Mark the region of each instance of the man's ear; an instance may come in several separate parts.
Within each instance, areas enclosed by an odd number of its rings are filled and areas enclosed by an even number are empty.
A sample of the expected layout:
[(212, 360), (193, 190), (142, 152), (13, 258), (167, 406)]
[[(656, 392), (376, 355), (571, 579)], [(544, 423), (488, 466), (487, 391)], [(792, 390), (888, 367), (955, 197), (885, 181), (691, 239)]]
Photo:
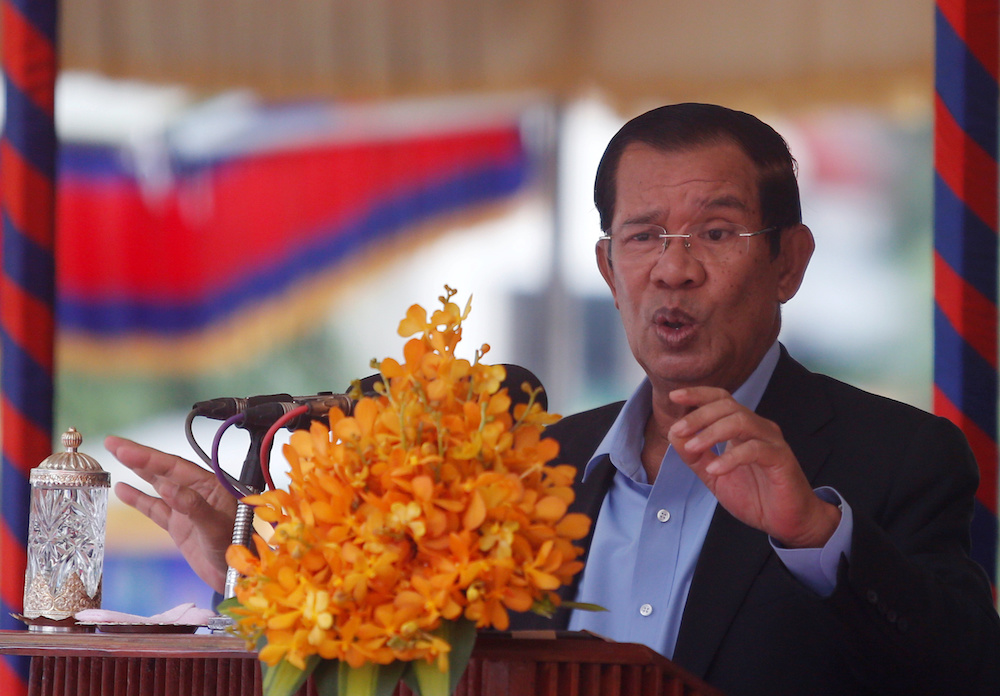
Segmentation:
[(811, 231), (805, 224), (798, 224), (783, 233), (779, 255), (775, 262), (778, 266), (778, 281), (779, 299), (781, 303), (785, 303), (796, 294), (802, 282), (805, 272), (815, 248), (815, 241)]
[(617, 307), (616, 287), (614, 280), (614, 270), (612, 260), (610, 257), (610, 240), (599, 240), (596, 244), (595, 251), (600, 272), (610, 289), (615, 300), (616, 309)]

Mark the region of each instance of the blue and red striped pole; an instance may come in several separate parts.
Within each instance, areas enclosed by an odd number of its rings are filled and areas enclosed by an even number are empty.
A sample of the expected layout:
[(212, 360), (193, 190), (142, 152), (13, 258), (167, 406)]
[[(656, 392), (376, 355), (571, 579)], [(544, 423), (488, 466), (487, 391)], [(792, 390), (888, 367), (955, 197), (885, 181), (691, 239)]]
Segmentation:
[[(54, 270), (56, 137), (54, 119), (54, 98), (57, 69), (56, 34), (57, 0), (2, 0), (2, 64), (5, 85), (6, 115), (0, 146), (0, 220), (2, 224), (2, 272), (0, 278), (0, 425), (2, 436), (2, 483), (0, 497), (0, 628), (24, 628), (9, 613), (22, 611), (29, 495), (28, 471), (52, 452), (53, 407), (55, 274)], [(27, 693), (27, 673), (25, 659), (6, 656), (0, 664), (0, 693), (13, 695)]]
[(973, 556), (989, 573), (996, 588), (998, 528), (997, 509), (998, 322), (997, 299), (998, 265), (998, 86), (1000, 26), (999, 0), (938, 0), (936, 8), (934, 235), (935, 304), (934, 410), (962, 427), (976, 456), (981, 476), (973, 522)]

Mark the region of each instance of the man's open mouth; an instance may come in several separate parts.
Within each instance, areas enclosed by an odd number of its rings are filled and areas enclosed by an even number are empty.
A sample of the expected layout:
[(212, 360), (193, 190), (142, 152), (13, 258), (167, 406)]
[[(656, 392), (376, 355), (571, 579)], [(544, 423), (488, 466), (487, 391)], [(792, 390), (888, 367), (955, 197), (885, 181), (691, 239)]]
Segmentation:
[(686, 328), (695, 324), (694, 318), (682, 311), (674, 309), (675, 310), (658, 310), (654, 316), (654, 321), (657, 325), (674, 330)]

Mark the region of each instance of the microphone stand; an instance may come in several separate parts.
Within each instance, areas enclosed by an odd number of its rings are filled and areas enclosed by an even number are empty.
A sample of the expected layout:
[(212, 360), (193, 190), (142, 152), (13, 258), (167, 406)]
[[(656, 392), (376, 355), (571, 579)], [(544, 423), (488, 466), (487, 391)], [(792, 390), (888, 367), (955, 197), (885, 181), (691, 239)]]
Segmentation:
[[(248, 431), (251, 440), (249, 449), (245, 458), (239, 481), (250, 494), (256, 494), (262, 491), (265, 483), (261, 465), (261, 450), (267, 427), (240, 426)], [(251, 543), (253, 528), (254, 511), (252, 506), (239, 501), (237, 507), (231, 543), (253, 549)], [(236, 585), (241, 576), (238, 570), (227, 565), (223, 599), (234, 597)], [(219, 615), (210, 619), (208, 627), (214, 633), (224, 631), (235, 623), (229, 616)]]
[[(241, 484), (253, 494), (259, 494), (264, 489), (264, 477), (261, 468), (261, 448), (267, 427), (245, 427), (250, 435), (251, 440), (249, 449), (245, 459), (239, 480)], [(238, 503), (232, 538), (232, 544), (251, 548), (254, 512), (253, 507), (240, 501)], [(230, 566), (227, 570), (224, 594), (225, 599), (235, 596), (235, 587), (240, 575), (236, 569)]]

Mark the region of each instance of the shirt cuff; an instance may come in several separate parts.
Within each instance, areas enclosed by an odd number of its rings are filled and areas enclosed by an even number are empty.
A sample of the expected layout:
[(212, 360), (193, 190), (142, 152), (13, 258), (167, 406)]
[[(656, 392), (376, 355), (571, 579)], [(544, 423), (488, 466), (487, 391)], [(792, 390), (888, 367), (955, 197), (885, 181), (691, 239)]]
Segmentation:
[(801, 582), (822, 597), (827, 597), (831, 595), (836, 586), (837, 572), (841, 555), (850, 558), (853, 518), (851, 508), (835, 489), (826, 486), (815, 489), (816, 495), (826, 502), (836, 505), (841, 509), (841, 521), (825, 546), (818, 548), (789, 549), (782, 546), (772, 538), (768, 537), (771, 545), (786, 568)]

